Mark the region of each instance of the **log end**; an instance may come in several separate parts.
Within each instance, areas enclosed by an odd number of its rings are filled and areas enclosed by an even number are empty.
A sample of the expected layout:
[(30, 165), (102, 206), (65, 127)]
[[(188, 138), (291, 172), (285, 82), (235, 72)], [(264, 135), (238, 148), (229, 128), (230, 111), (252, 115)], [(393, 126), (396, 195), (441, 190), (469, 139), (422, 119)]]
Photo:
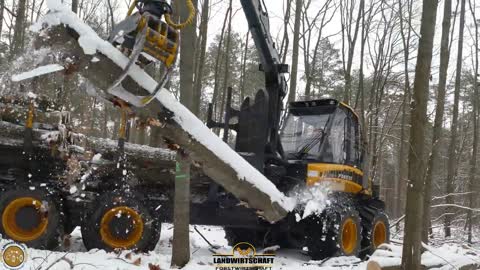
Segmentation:
[(367, 270), (382, 270), (382, 269), (379, 263), (375, 261), (369, 261), (367, 265)]

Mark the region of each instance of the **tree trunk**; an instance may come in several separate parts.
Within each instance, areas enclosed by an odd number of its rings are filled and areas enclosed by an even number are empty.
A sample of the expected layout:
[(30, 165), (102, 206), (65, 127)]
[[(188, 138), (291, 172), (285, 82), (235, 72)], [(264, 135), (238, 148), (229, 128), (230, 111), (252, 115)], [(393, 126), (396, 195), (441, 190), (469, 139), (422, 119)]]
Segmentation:
[(425, 145), (425, 137), (427, 125), (427, 108), (432, 55), (435, 28), (437, 5), (437, 0), (424, 0), (423, 2), (419, 46), (418, 50), (413, 93), (413, 101), (411, 105), (411, 118), (410, 141), (408, 165), (408, 176), (407, 195), (404, 242), (402, 261), (402, 269), (421, 269), (421, 232), (423, 217), (423, 194), (425, 171), (424, 151)]
[(202, 81), (205, 63), (206, 52), (207, 46), (208, 33), (209, 5), (209, 0), (204, 0), (202, 8), (202, 13), (201, 18), (199, 39), (200, 38), (201, 40), (199, 57), (197, 60), (197, 69), (195, 72), (194, 93), (193, 108), (192, 112), (199, 117), (200, 113), (200, 108), (202, 85)]
[(4, 13), (5, 4), (5, 0), (0, 0), (0, 39), (1, 41), (3, 31), (3, 27)]
[(145, 145), (146, 133), (146, 127), (144, 126), (139, 126), (141, 127), (137, 127), (137, 131), (136, 144)]
[[(180, 63), (179, 67), (180, 75), (180, 102), (191, 111), (193, 110), (193, 76), (195, 71), (194, 68), (195, 45), (196, 35), (196, 20), (194, 20), (192, 24), (181, 30), (180, 58)], [(183, 21), (188, 17), (188, 9), (186, 6), (185, 1), (180, 1), (179, 8), (180, 20)]]
[[(230, 57), (231, 43), (232, 23), (233, 13), (231, 12), (230, 11), (229, 16), (227, 32), (225, 48), (225, 52), (226, 54), (225, 58), (224, 75), (222, 89), (223, 94), (222, 94), (220, 110), (220, 120), (227, 108), (224, 108), (225, 104), (226, 104), (227, 88), (229, 86), (230, 74)], [(231, 0), (229, 2), (229, 10), (232, 10), (232, 7), (233, 1)]]
[(400, 28), (402, 40), (404, 56), (404, 93), (402, 105), (402, 112), (400, 136), (398, 160), (398, 171), (399, 171), (397, 180), (395, 184), (395, 196), (394, 217), (399, 218), (402, 214), (402, 200), (403, 188), (406, 182), (407, 168), (407, 159), (405, 153), (407, 135), (409, 131), (407, 124), (407, 104), (410, 104), (411, 87), (410, 84), (409, 72), (408, 68), (409, 62), (411, 34), (411, 27), (410, 29), (412, 14), (412, 1), (410, 0), (406, 2), (408, 6), (407, 13), (408, 13), (407, 28), (409, 30), (405, 34), (405, 26), (403, 18), (403, 9), (402, 0), (398, 0), (400, 16)]
[(136, 126), (136, 119), (137, 118), (133, 117), (128, 122), (127, 126), (129, 127), (128, 130), (126, 140), (127, 141), (131, 143), (135, 143), (137, 135), (137, 132), (138, 130)]
[(439, 81), (437, 95), (437, 100), (432, 139), (432, 151), (429, 157), (425, 185), (424, 210), (425, 222), (422, 230), (422, 238), (423, 242), (428, 243), (428, 237), (431, 225), (430, 204), (431, 206), (431, 193), (433, 178), (433, 172), (440, 153), (439, 152), (441, 145), (440, 140), (442, 139), (444, 110), (445, 103), (446, 87), (447, 75), (450, 52), (449, 51), (449, 40), (452, 8), (451, 7), (451, 0), (445, 0), (444, 5), (444, 10), (442, 26), (441, 44), (440, 53), (440, 62)]
[(103, 112), (103, 120), (102, 133), (102, 137), (104, 138), (108, 138), (108, 122), (110, 111), (108, 106), (110, 106), (110, 104), (107, 104), (105, 101), (103, 104), (104, 111)]
[(190, 258), (189, 229), (190, 205), (190, 168), (191, 164), (186, 156), (182, 155), (178, 150), (177, 157), (175, 183), (174, 219), (174, 223), (172, 255), (172, 266), (176, 266), (181, 268), (189, 262)]
[(30, 22), (33, 23), (34, 21), (34, 17), (36, 4), (36, 0), (32, 0), (31, 8), (30, 17)]
[[(470, 192), (469, 197), (469, 208), (472, 209), (475, 207), (475, 193), (477, 190), (477, 172), (476, 174), (477, 166), (479, 138), (479, 125), (480, 127), (479, 118), (479, 92), (478, 90), (480, 82), (477, 79), (479, 72), (479, 27), (477, 19), (475, 12), (476, 5), (472, 5), (472, 1), (469, 0), (469, 4), (474, 24), (475, 29), (474, 48), (475, 52), (474, 71), (474, 91), (472, 101), (473, 109), (472, 116), (473, 126), (473, 135), (472, 156), (470, 162), (470, 166), (469, 189)], [(468, 242), (472, 245), (472, 228), (474, 223), (473, 220), (473, 211), (469, 210), (467, 214), (467, 226)]]
[(114, 110), (112, 113), (112, 119), (114, 123), (114, 124), (111, 136), (110, 138), (113, 139), (117, 139), (118, 137), (118, 133), (120, 125), (120, 117), (119, 112), (115, 107)]
[(216, 115), (218, 110), (217, 107), (218, 92), (219, 86), (220, 65), (221, 61), (223, 41), (225, 32), (225, 29), (229, 15), (232, 11), (231, 9), (228, 9), (225, 15), (225, 16), (220, 36), (220, 39), (218, 45), (218, 50), (217, 55), (215, 60), (214, 79), (214, 87), (212, 99), (213, 107), (213, 113), (214, 117)]
[[(177, 154), (174, 206), (174, 229), (171, 266), (183, 267), (190, 261), (190, 243), (189, 238), (190, 208), (190, 162), (188, 156), (183, 154), (183, 149), (178, 149)], [(195, 54), (196, 28), (196, 23), (194, 23), (181, 30), (180, 59), (180, 102), (191, 111), (194, 111), (194, 96), (193, 82)], [(189, 16), (185, 1), (181, 1), (178, 11), (180, 15), (180, 20), (185, 21)]]
[(295, 17), (294, 28), (293, 39), (292, 58), (290, 78), (290, 85), (289, 89), (288, 102), (295, 101), (296, 95), (297, 80), (299, 51), (300, 28), (300, 24), (302, 7), (303, 0), (296, 0)]
[[(113, 0), (107, 0), (108, 8), (109, 12), (108, 16), (110, 19), (110, 26), (109, 33), (111, 33), (112, 32), (114, 27), (115, 27), (114, 14), (112, 5), (111, 1)], [(79, 1), (77, 0), (73, 0), (72, 3), (73, 5), (73, 1)]]
[(96, 105), (97, 99), (95, 98), (93, 98), (92, 104), (90, 108), (89, 109), (91, 113), (90, 123), (90, 127), (89, 134), (90, 135), (94, 136), (98, 134), (95, 133), (95, 128), (96, 110)]
[[(463, 55), (463, 40), (465, 20), (465, 0), (461, 0), (460, 22), (459, 29), (458, 49), (456, 71), (453, 111), (451, 128), (450, 141), (448, 152), (447, 177), (446, 188), (446, 204), (453, 204), (454, 202), (453, 197), (450, 195), (455, 191), (454, 183), (456, 172), (456, 161), (457, 153), (456, 155), (457, 139), (458, 125), (459, 103), (462, 71)], [(452, 217), (451, 213), (454, 211), (450, 206), (445, 209), (444, 229), (445, 237), (451, 237), (451, 225)]]
[(72, 6), (71, 8), (72, 12), (77, 13), (78, 13), (78, 0), (72, 0), (71, 2)]
[[(305, 76), (306, 80), (305, 85), (305, 100), (309, 100), (312, 94), (311, 92), (312, 84), (313, 77), (316, 71), (319, 47), (323, 38), (323, 29), (327, 22), (325, 22), (331, 0), (327, 0), (324, 4), (319, 11), (317, 18), (322, 11), (323, 13), (320, 22), (317, 26), (317, 21), (314, 21), (310, 24), (314, 24), (318, 29), (317, 39), (313, 50), (313, 54), (311, 64), (310, 61), (310, 51), (308, 50), (304, 51), (305, 71)], [(310, 25), (309, 28), (309, 34), (308, 43), (310, 43), (310, 33), (312, 30)], [(304, 40), (304, 50), (309, 47), (305, 42), (305, 37)], [(360, 59), (363, 59), (363, 55), (362, 55)], [(321, 70), (323, 71), (323, 67)]]
[[(350, 2), (351, 7), (347, 8), (351, 10), (345, 11), (341, 10), (342, 14), (347, 16), (349, 18), (344, 18), (349, 22), (345, 23), (342, 19), (342, 45), (345, 41), (347, 38), (348, 47), (348, 51), (346, 67), (344, 62), (344, 73), (345, 85), (343, 97), (343, 102), (350, 103), (351, 85), (352, 84), (351, 71), (353, 63), (353, 58), (355, 50), (356, 41), (358, 36), (358, 33), (362, 11), (364, 8), (365, 2), (364, 0), (360, 0), (358, 13), (357, 18), (353, 32), (353, 37), (352, 35), (351, 28), (353, 23), (352, 21), (353, 13), (355, 1)], [(345, 33), (346, 28), (348, 28), (347, 33)], [(344, 52), (342, 49), (342, 55)]]
[(280, 54), (282, 57), (282, 63), (286, 63), (286, 57), (288, 53), (289, 41), (288, 33), (288, 29), (289, 25), (291, 8), (291, 4), (293, 0), (286, 0), (286, 8), (284, 17), (283, 28), (283, 35), (282, 42), (280, 48)]
[(247, 31), (245, 44), (243, 57), (242, 62), (241, 84), (240, 94), (240, 98), (239, 102), (241, 105), (245, 98), (245, 92), (246, 72), (246, 68), (248, 51), (249, 39), (250, 31)]
[(23, 37), (25, 30), (25, 20), (26, 4), (26, 0), (19, 0), (17, 9), (16, 16), (14, 31), (13, 36), (12, 51), (10, 56), (11, 60), (15, 57), (19, 55), (23, 50)]
[(360, 61), (359, 74), (359, 79), (358, 90), (360, 101), (360, 112), (361, 110), (360, 119), (362, 128), (360, 131), (361, 135), (364, 139), (364, 145), (360, 146), (364, 149), (365, 156), (361, 159), (363, 159), (362, 163), (362, 167), (364, 174), (362, 178), (362, 186), (365, 187), (368, 185), (369, 181), (370, 168), (369, 163), (369, 157), (370, 155), (368, 145), (366, 141), (367, 137), (367, 122), (365, 116), (365, 98), (364, 77), (363, 70), (364, 68), (363, 61), (365, 46), (366, 37), (367, 35), (365, 21), (365, 10), (363, 9), (361, 14), (362, 22), (362, 42), (360, 50), (360, 59), (363, 59)]

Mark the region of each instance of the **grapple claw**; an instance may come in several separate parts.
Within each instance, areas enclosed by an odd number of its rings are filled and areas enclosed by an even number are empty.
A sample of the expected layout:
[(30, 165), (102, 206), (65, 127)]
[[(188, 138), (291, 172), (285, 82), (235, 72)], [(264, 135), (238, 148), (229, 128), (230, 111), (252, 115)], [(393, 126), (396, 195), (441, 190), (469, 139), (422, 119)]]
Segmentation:
[[(134, 98), (134, 106), (141, 107), (145, 106), (152, 101), (158, 92), (167, 82), (171, 71), (175, 63), (178, 52), (179, 44), (179, 34), (177, 30), (162, 20), (163, 15), (171, 13), (171, 9), (167, 2), (163, 0), (139, 0), (132, 3), (127, 18), (118, 24), (113, 31), (109, 41), (119, 48), (123, 52), (129, 55), (130, 60), (123, 73), (107, 91), (110, 94), (118, 96), (119, 92), (125, 94), (125, 90), (118, 89), (121, 83), (127, 77), (130, 67), (134, 64), (138, 64), (143, 67), (151, 63), (155, 59), (163, 65), (165, 71), (159, 83), (154, 91), (148, 96)], [(135, 6), (138, 11), (133, 13)], [(142, 54), (148, 54), (147, 58)]]

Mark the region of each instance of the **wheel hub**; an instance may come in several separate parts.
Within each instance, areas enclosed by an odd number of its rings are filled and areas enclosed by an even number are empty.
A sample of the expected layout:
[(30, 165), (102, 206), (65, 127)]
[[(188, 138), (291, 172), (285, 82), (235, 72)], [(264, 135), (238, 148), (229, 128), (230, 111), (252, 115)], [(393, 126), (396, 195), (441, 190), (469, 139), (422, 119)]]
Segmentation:
[(113, 237), (124, 240), (127, 240), (129, 236), (133, 233), (134, 227), (134, 221), (132, 217), (125, 214), (121, 214), (120, 216), (115, 218), (108, 224), (109, 228), (110, 231)]
[(15, 221), (18, 227), (23, 230), (27, 231), (31, 231), (33, 230), (40, 225), (42, 216), (41, 215), (33, 206), (27, 206), (19, 209), (18, 210), (15, 215)]
[(103, 242), (112, 248), (128, 249), (136, 245), (141, 240), (144, 228), (144, 224), (141, 215), (135, 210), (126, 206), (118, 206), (120, 207), (115, 207), (107, 211), (102, 218), (100, 225), (100, 234)]
[(347, 218), (349, 219), (346, 219), (342, 227), (342, 248), (346, 254), (347, 255), (353, 253), (357, 246), (357, 226), (355, 222), (352, 218)]
[(32, 241), (38, 238), (46, 231), (48, 223), (48, 214), (42, 207), (42, 202), (32, 197), (20, 197), (11, 201), (5, 208), (2, 214), (2, 224), (6, 234), (14, 240), (21, 242), (27, 242)]
[(382, 244), (386, 242), (387, 235), (386, 230), (387, 232), (386, 225), (382, 222), (377, 222), (374, 227), (373, 232), (373, 244), (375, 249)]

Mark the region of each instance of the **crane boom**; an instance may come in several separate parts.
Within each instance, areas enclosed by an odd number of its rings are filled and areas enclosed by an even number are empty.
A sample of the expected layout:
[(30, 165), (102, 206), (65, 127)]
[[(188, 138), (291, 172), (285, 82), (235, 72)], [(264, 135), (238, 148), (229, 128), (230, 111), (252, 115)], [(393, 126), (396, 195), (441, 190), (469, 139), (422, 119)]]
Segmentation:
[(244, 12), (261, 61), (261, 69), (265, 74), (265, 87), (268, 94), (268, 125), (266, 154), (279, 154), (283, 157), (283, 152), (279, 144), (279, 130), (281, 113), (283, 108), (283, 99), (287, 93), (287, 86), (284, 74), (288, 72), (288, 65), (282, 63), (274, 42), (270, 32), (269, 18), (262, 0), (240, 0)]

